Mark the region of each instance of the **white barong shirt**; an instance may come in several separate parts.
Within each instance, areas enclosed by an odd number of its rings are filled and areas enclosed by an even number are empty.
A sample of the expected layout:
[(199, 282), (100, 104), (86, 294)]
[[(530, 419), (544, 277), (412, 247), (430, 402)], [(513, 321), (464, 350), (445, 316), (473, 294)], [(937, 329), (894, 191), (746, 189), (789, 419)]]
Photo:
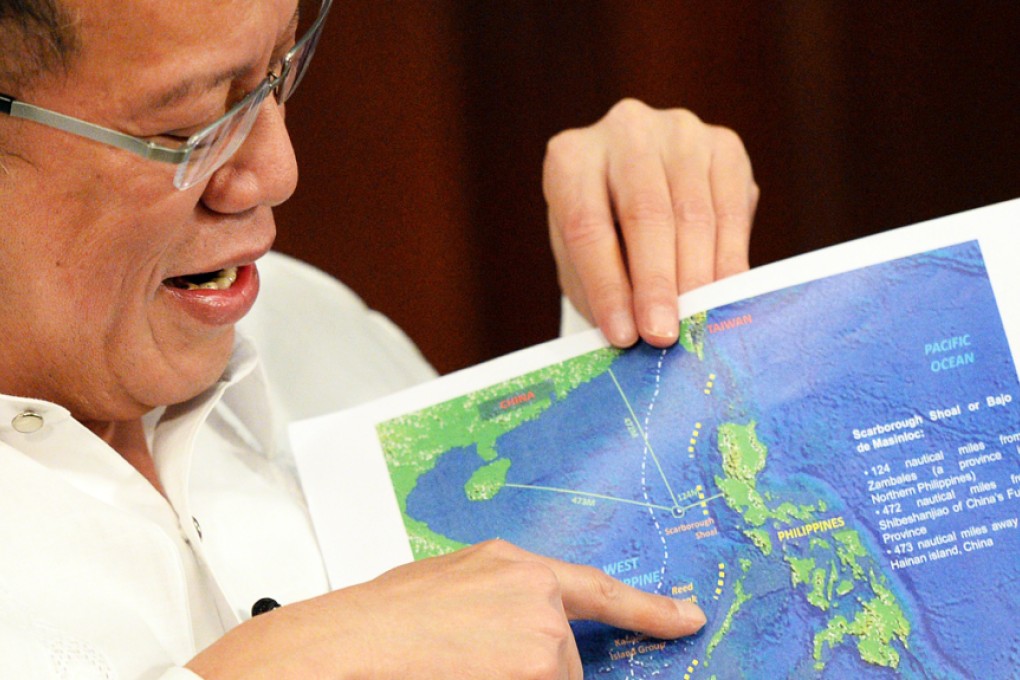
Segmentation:
[[(329, 275), (275, 252), (258, 263), (263, 288), (254, 309), (241, 324), (230, 364), (217, 384), (190, 401), (151, 413), (144, 422), (165, 498), (113, 449), (77, 421), (60, 405), (12, 396), (0, 397), (0, 678), (163, 680), (197, 678), (182, 666), (231, 628), (250, 617), (251, 605), (266, 596), (285, 604), (327, 592), (326, 574), (285, 440), (285, 423), (349, 407), (434, 377), (434, 371), (404, 334)], [(584, 321), (566, 305), (565, 330), (584, 327)]]

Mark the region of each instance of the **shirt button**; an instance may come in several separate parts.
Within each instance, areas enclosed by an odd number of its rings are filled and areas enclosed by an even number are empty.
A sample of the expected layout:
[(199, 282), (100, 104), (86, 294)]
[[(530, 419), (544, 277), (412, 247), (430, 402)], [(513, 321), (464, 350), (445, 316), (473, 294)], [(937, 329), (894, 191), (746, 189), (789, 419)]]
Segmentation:
[(11, 423), (14, 430), (22, 434), (30, 434), (38, 431), (44, 426), (44, 420), (42, 416), (32, 411), (24, 411), (13, 418)]

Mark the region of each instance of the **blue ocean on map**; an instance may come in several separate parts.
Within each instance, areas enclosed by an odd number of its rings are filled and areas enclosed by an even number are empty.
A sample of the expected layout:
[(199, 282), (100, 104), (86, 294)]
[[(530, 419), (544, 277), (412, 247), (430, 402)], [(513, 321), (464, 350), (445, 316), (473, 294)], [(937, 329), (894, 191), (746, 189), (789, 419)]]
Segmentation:
[[(442, 535), (467, 544), (499, 537), (538, 553), (595, 566), (643, 590), (697, 601), (709, 621), (693, 638), (666, 642), (588, 622), (574, 623), (587, 678), (1010, 678), (1020, 673), (1020, 446), (1020, 385), (979, 245), (969, 242), (832, 276), (711, 310), (694, 332), (702, 354), (679, 345), (663, 350), (644, 345), (621, 353), (606, 370), (498, 439), (495, 449), (510, 464), (502, 488), (488, 501), (469, 500), (463, 486), (484, 463), (473, 446), (447, 451), (407, 497), (407, 514)], [(740, 440), (740, 455), (751, 471), (724, 464), (723, 450)]]

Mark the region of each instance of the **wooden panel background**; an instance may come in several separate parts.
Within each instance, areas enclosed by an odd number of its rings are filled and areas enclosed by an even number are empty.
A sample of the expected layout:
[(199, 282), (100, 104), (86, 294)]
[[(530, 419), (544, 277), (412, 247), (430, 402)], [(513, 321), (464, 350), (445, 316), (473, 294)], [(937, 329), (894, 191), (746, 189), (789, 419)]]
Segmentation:
[(566, 1), (342, 0), (336, 4), (311, 72), (287, 111), (303, 175), (295, 198), (279, 210), (279, 247), (335, 274), (404, 328), (441, 372), (452, 370), (555, 336), (559, 298), (549, 252), (539, 174), (546, 140), (560, 129), (592, 123), (622, 96), (635, 96), (657, 106), (686, 106), (710, 122), (729, 125), (745, 138), (762, 192), (751, 257), (755, 265), (903, 224), (1020, 196), (1018, 103), (1020, 6), (1018, 2), (732, 1), (630, 0)]

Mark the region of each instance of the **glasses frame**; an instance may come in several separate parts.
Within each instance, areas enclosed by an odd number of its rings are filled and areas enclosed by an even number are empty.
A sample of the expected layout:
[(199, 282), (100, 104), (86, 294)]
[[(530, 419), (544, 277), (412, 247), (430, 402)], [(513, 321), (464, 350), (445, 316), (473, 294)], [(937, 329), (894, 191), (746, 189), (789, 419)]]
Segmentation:
[[(313, 54), (333, 0), (322, 0), (318, 16), (305, 35), (301, 37), (282, 59), (279, 75), (270, 71), (261, 82), (217, 120), (189, 137), (180, 147), (169, 147), (45, 108), (23, 102), (8, 94), (0, 93), (0, 114), (31, 121), (133, 153), (149, 160), (178, 165), (173, 186), (183, 191), (208, 178), (230, 159), (247, 137), (265, 99), (272, 92), (281, 105), (295, 92), (304, 74), (304, 68), (298, 72), (294, 81), (281, 96), (282, 87), (287, 84), (292, 66), (296, 61), (299, 67), (306, 67)], [(187, 171), (195, 153), (208, 138), (214, 139), (198, 162), (208, 155), (221, 157), (198, 173), (190, 176)], [(216, 134), (236, 122), (240, 126), (230, 133), (216, 139)]]

